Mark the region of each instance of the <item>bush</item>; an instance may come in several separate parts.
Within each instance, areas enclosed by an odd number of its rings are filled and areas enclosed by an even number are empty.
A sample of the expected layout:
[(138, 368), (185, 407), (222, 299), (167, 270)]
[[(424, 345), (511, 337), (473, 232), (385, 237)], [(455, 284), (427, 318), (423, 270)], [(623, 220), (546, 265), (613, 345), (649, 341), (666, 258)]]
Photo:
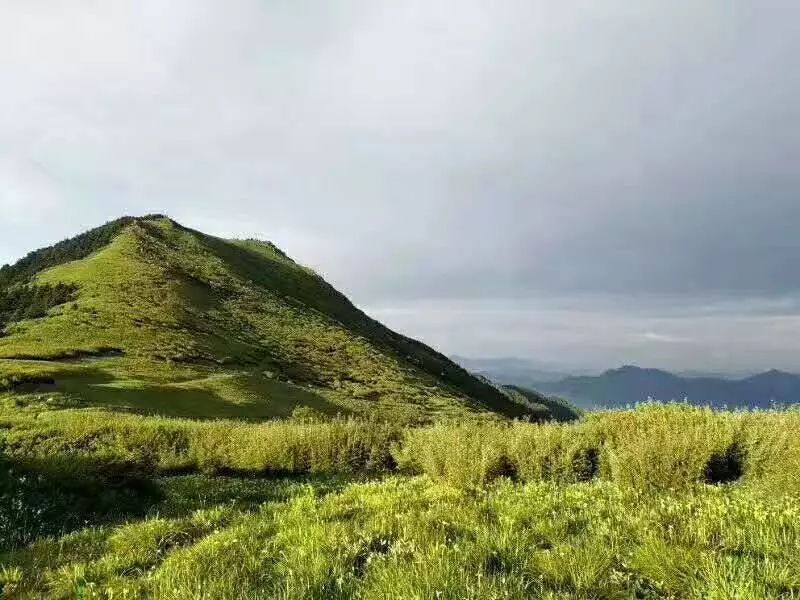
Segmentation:
[(539, 426), (518, 425), (512, 430), (509, 443), (511, 456), (518, 466), (519, 475), (525, 481), (548, 480), (570, 483), (592, 479), (597, 474), (599, 458), (598, 442), (591, 429), (583, 425), (566, 425), (546, 424)]
[(743, 481), (773, 494), (784, 493), (800, 494), (800, 410), (795, 409), (788, 411), (770, 411), (749, 413), (742, 416), (743, 460)]
[(593, 413), (576, 424), (441, 424), (433, 427), (408, 430), (397, 456), (400, 467), (409, 472), (427, 474), (461, 488), (476, 488), (490, 482), (501, 473), (523, 481), (549, 480), (565, 483), (586, 481), (598, 477), (636, 488), (684, 489), (699, 483), (731, 483), (739, 480), (766, 485), (775, 491), (800, 492), (800, 411), (729, 413), (682, 405), (646, 405), (633, 410)]
[(505, 437), (509, 430), (508, 425), (485, 423), (463, 423), (459, 424), (442, 424), (425, 428), (411, 429), (407, 431), (401, 447), (397, 449), (396, 456), (400, 469), (413, 473), (424, 473), (443, 480), (458, 488), (478, 488), (492, 481), (505, 472), (512, 472), (516, 476), (517, 467), (508, 456)]
[(653, 405), (630, 411), (602, 413), (595, 418), (595, 426), (600, 429), (604, 438), (608, 477), (621, 484), (638, 487), (675, 488), (684, 488), (705, 479), (707, 465), (715, 457), (726, 452), (736, 442), (739, 426), (737, 417), (707, 409), (679, 405), (661, 406)]

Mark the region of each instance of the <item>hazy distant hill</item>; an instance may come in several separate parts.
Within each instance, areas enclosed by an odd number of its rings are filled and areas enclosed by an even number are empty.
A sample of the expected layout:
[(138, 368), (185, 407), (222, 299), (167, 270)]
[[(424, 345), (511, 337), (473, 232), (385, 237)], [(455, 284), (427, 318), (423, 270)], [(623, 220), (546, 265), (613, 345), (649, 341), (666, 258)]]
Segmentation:
[(556, 381), (543, 381), (535, 384), (536, 389), (547, 394), (553, 394), (563, 397), (584, 408), (605, 407), (618, 407), (642, 402), (650, 398), (660, 401), (687, 400), (694, 404), (733, 408), (752, 407), (764, 408), (774, 405), (790, 405), (800, 403), (800, 376), (775, 370), (742, 379), (727, 379), (711, 377), (682, 377), (657, 369), (646, 369), (633, 366), (626, 366), (610, 370), (598, 376), (575, 376)]
[(557, 381), (575, 373), (560, 369), (551, 365), (531, 360), (511, 357), (491, 358), (480, 358), (457, 356), (452, 356), (453, 360), (471, 372), (481, 375), (499, 383), (523, 386), (529, 386), (534, 383), (543, 382)]
[(0, 268), (0, 388), (53, 391), (79, 403), (170, 415), (252, 417), (284, 416), (300, 405), (329, 413), (366, 413), (408, 419), (494, 413), (510, 417), (528, 416), (531, 410), (423, 344), (392, 331), (366, 315), (313, 271), (294, 262), (271, 243), (253, 240), (221, 240), (184, 227), (159, 214), (140, 218), (125, 217), (31, 254), (14, 265)]

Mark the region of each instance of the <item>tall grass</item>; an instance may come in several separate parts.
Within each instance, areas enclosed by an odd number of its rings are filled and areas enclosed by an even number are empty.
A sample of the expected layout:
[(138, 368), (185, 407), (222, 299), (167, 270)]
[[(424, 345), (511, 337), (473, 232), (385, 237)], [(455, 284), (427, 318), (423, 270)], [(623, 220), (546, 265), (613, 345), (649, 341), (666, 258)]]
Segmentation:
[(0, 435), (6, 454), (18, 461), (52, 462), (61, 473), (96, 467), (108, 470), (128, 468), (143, 473), (205, 472), (255, 475), (321, 473), (378, 473), (399, 470), (414, 474), (424, 473), (460, 488), (478, 488), (500, 477), (524, 482), (542, 480), (571, 484), (597, 478), (636, 488), (683, 489), (699, 483), (717, 484), (739, 482), (782, 493), (800, 493), (800, 410), (728, 413), (681, 405), (649, 405), (632, 410), (595, 413), (574, 424), (505, 423), (478, 421), (446, 423), (417, 428), (403, 428), (386, 422), (340, 419), (328, 421), (294, 420), (249, 424), (232, 421), (205, 422), (117, 414), (98, 411), (62, 410), (0, 417)]
[(648, 405), (632, 410), (595, 413), (576, 424), (479, 423), (458, 423), (408, 430), (397, 453), (399, 465), (409, 472), (424, 473), (459, 487), (479, 487), (501, 476), (523, 481), (549, 480), (568, 484), (597, 478), (636, 488), (684, 489), (699, 483), (720, 484), (740, 481), (782, 493), (800, 493), (800, 411), (765, 411), (730, 413), (682, 405)]
[[(305, 421), (278, 421), (254, 424), (231, 421), (202, 422), (187, 420), (114, 414), (100, 411), (54, 411), (37, 414), (37, 418), (13, 418), (6, 421), (6, 432), (0, 438), (4, 442), (5, 452), (19, 461), (30, 459), (49, 461), (59, 457), (68, 464), (73, 458), (76, 474), (89, 464), (108, 469), (110, 465), (126, 465), (141, 472), (165, 473), (198, 471), (255, 475), (321, 473), (350, 473), (384, 471), (393, 467), (392, 448), (399, 441), (401, 430), (392, 424), (375, 421), (336, 419), (327, 422)], [(59, 464), (59, 470), (68, 465)]]

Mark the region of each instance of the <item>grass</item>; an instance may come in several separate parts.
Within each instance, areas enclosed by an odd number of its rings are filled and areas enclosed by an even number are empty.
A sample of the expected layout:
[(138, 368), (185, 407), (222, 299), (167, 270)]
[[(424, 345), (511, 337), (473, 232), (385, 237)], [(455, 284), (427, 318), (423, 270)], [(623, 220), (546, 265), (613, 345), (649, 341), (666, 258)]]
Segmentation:
[(309, 412), (289, 420), (255, 423), (177, 419), (36, 404), (20, 405), (10, 396), (0, 406), (0, 438), (4, 452), (0, 468), (0, 578), (4, 596), (11, 598), (565, 598), (799, 598), (798, 549), (800, 543), (800, 411), (717, 412), (697, 407), (648, 405), (632, 410), (589, 414), (575, 424), (492, 423), (480, 419), (409, 428), (380, 420), (326, 419)]
[(101, 464), (126, 465), (144, 472), (232, 472), (249, 475), (275, 474), (391, 472), (397, 469), (410, 474), (426, 474), (461, 489), (476, 489), (500, 477), (525, 482), (543, 480), (571, 483), (600, 479), (635, 488), (683, 489), (699, 483), (719, 484), (739, 482), (778, 492), (800, 492), (800, 411), (765, 411), (728, 413), (681, 405), (647, 405), (634, 410), (588, 414), (581, 422), (570, 424), (492, 423), (480, 419), (409, 428), (381, 420), (311, 418), (253, 423), (237, 421), (204, 421), (143, 416), (95, 410), (50, 407), (46, 400), (20, 407), (18, 397), (0, 402), (0, 438), (6, 456), (17, 461), (75, 461), (79, 466)]
[[(5, 557), (13, 557), (14, 565), (27, 573), (36, 572), (36, 579), (26, 578), (26, 586), (33, 588), (49, 588), (41, 577), (43, 569), (59, 569), (69, 565), (78, 557), (85, 558), (95, 556), (97, 544), (107, 544), (125, 558), (114, 561), (114, 569), (141, 569), (154, 562), (167, 549), (173, 549), (255, 511), (268, 502), (283, 502), (307, 490), (312, 485), (317, 494), (323, 494), (342, 489), (348, 480), (314, 477), (266, 479), (244, 479), (198, 475), (190, 475), (154, 479), (148, 494), (132, 498), (126, 510), (118, 505), (115, 510), (100, 511), (96, 505), (81, 505), (82, 496), (73, 494), (69, 506), (58, 506), (59, 495), (64, 490), (51, 491), (46, 503), (47, 511), (58, 512), (68, 519), (78, 514), (86, 518), (69, 533), (53, 534), (42, 527), (50, 516), (45, 512), (38, 513), (39, 531), (28, 531), (27, 547), (16, 543), (17, 550)], [(94, 490), (80, 489), (87, 499)], [(42, 481), (26, 484), (41, 487)], [(21, 523), (13, 524), (19, 533)], [(143, 543), (142, 537), (146, 537), (149, 542)]]
[(352, 484), (337, 492), (322, 495), (312, 487), (303, 487), (288, 499), (269, 502), (249, 511), (226, 505), (192, 511), (181, 517), (154, 516), (129, 524), (86, 529), (59, 539), (46, 538), (7, 558), (2, 577), (10, 597), (28, 597), (43, 593), (55, 598), (303, 598), (725, 598), (791, 598), (800, 593), (796, 547), (800, 544), (800, 499), (787, 496), (768, 500), (748, 488), (690, 488), (678, 494), (662, 495), (605, 482), (565, 485), (545, 481), (521, 485), (503, 481), (475, 495), (424, 478), (393, 478), (381, 482)]

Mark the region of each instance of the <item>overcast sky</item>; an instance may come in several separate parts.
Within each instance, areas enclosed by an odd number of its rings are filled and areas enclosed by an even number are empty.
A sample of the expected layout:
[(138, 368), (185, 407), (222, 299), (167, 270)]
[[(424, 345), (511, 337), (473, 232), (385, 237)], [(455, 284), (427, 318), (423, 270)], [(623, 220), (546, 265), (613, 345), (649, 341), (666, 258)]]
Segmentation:
[(0, 4), (0, 263), (13, 261), (25, 253), (123, 214), (167, 213), (185, 224), (217, 235), (271, 239), (300, 261), (312, 266), (374, 316), (449, 353), (473, 356), (520, 356), (575, 367), (605, 368), (625, 363), (680, 369), (747, 371), (773, 367), (800, 371), (800, 4), (795, 0), (585, 0), (402, 0), (226, 0), (3, 0)]

